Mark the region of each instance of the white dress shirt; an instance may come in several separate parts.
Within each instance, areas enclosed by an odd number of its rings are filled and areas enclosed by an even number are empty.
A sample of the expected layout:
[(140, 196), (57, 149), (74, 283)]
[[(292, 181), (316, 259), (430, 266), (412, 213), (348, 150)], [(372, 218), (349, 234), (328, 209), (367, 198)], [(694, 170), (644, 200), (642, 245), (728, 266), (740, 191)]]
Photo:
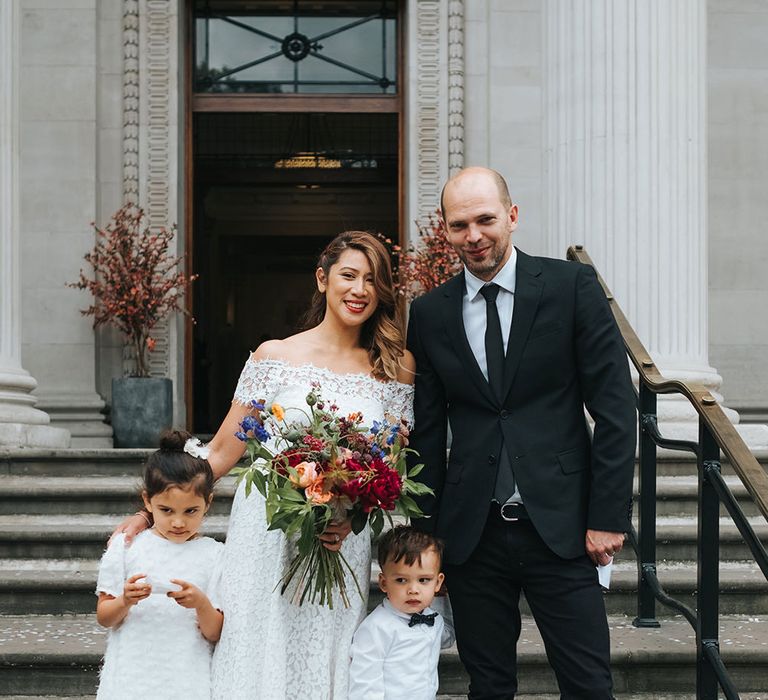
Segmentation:
[(429, 614), (440, 611), (432, 627), (422, 623), (409, 627), (410, 615), (399, 611), (387, 600), (375, 608), (361, 624), (355, 633), (352, 644), (348, 700), (435, 700), (438, 687), (438, 665), (441, 648), (449, 647), (454, 641), (452, 618), (447, 597), (435, 598), (433, 606), (425, 609), (422, 614)]
[[(516, 271), (517, 253), (514, 245), (509, 259), (489, 283), (473, 275), (465, 266), (465, 291), (463, 299), (463, 320), (467, 339), (480, 368), (487, 381), (488, 373), (485, 346), (485, 336), (487, 324), (486, 299), (479, 293), (482, 287), (492, 282), (500, 287), (496, 301), (501, 327), (505, 356), (507, 350), (514, 307), (514, 294), (516, 279)], [(518, 488), (506, 502), (510, 503), (514, 502), (522, 503), (522, 498)]]
[[(463, 320), (467, 339), (480, 368), (487, 381), (488, 375), (485, 347), (485, 335), (487, 323), (486, 300), (480, 293), (481, 288), (489, 283), (475, 276), (465, 267), (465, 293), (463, 299)], [(517, 255), (516, 250), (513, 246), (510, 258), (491, 281), (500, 287), (496, 302), (500, 321), (505, 355), (507, 349), (513, 313)]]

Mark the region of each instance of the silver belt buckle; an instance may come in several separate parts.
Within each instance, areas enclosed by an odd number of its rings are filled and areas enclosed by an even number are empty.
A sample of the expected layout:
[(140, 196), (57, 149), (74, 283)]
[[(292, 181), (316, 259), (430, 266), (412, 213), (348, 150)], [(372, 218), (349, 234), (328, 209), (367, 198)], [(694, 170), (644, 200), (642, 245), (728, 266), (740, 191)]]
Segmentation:
[(505, 509), (509, 509), (509, 511), (513, 513), (519, 506), (513, 503), (506, 503), (500, 507), (500, 514), (503, 520), (510, 522), (515, 522), (521, 519), (520, 518), (505, 514)]

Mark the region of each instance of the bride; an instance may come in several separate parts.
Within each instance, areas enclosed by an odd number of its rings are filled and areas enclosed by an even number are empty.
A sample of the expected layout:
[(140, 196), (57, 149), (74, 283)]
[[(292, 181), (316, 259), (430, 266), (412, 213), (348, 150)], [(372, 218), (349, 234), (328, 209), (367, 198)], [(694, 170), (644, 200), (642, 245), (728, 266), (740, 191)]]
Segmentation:
[[(340, 413), (362, 412), (365, 426), (389, 414), (412, 422), (414, 359), (404, 348), (403, 328), (394, 292), (389, 256), (383, 245), (371, 234), (353, 231), (338, 235), (321, 254), (316, 272), (317, 288), (308, 315), (308, 330), (288, 338), (264, 342), (246, 362), (235, 391), (231, 409), (208, 447), (207, 457), (217, 478), (226, 475), (242, 456), (245, 446), (234, 436), (253, 399), (283, 405), (288, 420), (301, 418), (300, 409), (312, 384), (319, 383), (326, 405), (336, 404)], [(368, 528), (354, 536), (348, 521), (331, 524), (319, 537), (328, 549), (341, 550), (365, 592), (362, 599), (349, 576), (350, 607), (346, 609), (337, 595), (332, 609), (306, 602), (300, 607), (275, 589), (295, 549), (281, 531), (267, 531), (263, 497), (254, 489), (247, 498), (242, 483), (233, 503), (223, 561), (220, 598), (225, 616), (224, 628), (213, 658), (212, 697), (217, 700), (279, 700), (285, 699), (342, 700), (347, 697), (349, 653), (353, 633), (366, 612), (368, 584), (370, 577), (370, 535)]]

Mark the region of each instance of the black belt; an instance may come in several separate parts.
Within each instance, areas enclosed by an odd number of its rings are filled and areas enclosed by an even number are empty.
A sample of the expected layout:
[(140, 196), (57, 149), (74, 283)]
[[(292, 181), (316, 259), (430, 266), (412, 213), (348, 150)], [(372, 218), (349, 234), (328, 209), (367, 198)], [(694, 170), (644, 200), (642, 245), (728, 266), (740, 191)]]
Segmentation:
[(516, 522), (522, 520), (531, 520), (523, 503), (506, 503), (501, 505), (494, 501), (491, 504), (491, 511), (494, 516), (506, 522)]

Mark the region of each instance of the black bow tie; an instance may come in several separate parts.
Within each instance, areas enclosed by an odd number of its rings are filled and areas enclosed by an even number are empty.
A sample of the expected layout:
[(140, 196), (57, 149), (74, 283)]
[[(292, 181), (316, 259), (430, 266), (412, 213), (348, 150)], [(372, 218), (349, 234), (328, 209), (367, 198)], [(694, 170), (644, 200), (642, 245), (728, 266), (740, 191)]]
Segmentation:
[(414, 613), (410, 616), (409, 627), (412, 627), (418, 624), (425, 624), (430, 627), (434, 625), (435, 619), (439, 613), (426, 614)]

